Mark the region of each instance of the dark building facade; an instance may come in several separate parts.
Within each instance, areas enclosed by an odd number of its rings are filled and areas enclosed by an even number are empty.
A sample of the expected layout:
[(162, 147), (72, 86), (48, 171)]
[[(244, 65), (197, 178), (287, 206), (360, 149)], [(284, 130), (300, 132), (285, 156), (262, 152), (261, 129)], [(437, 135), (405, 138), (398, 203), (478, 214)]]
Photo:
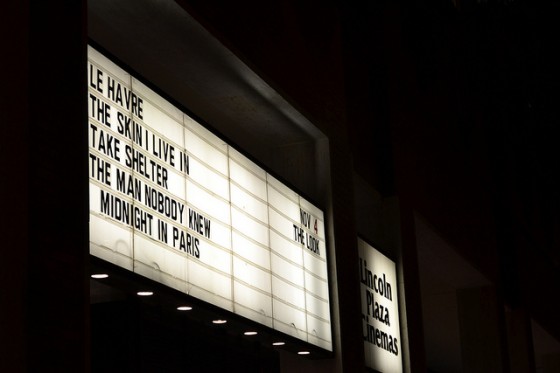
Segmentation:
[[(78, 2), (10, 2), (5, 8), (2, 34), (5, 44), (2, 122), (2, 193), (8, 206), (3, 215), (0, 284), (0, 371), (146, 371), (367, 372), (362, 317), (358, 236), (397, 263), (401, 356), (406, 372), (554, 372), (560, 370), (560, 310), (554, 296), (560, 292), (560, 202), (555, 172), (558, 155), (557, 75), (554, 50), (557, 7), (543, 2), (504, 1), (318, 2), (277, 1), (215, 4), (203, 1), (117, 1), (94, 0)], [(228, 330), (207, 325), (204, 318), (220, 314), (220, 309), (192, 300), (206, 311), (186, 317), (166, 310), (182, 295), (89, 255), (87, 45), (93, 45), (297, 191), (313, 200), (325, 212), (333, 349), (304, 357), (289, 348), (278, 348), (235, 334), (252, 322), (238, 318)], [(138, 284), (150, 284), (165, 296), (144, 300), (129, 292)], [(112, 283), (89, 278), (97, 270), (111, 271)]]

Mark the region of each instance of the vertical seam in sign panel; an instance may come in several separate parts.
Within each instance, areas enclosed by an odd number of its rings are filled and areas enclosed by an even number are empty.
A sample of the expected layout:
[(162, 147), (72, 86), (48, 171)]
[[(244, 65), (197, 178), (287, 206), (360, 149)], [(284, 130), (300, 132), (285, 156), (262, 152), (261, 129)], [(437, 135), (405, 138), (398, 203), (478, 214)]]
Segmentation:
[(234, 314), (238, 314), (236, 306), (236, 301), (234, 288), (235, 288), (234, 284), (235, 280), (234, 271), (234, 257), (233, 234), (233, 228), (232, 207), (231, 186), (232, 182), (231, 179), (230, 164), (231, 160), (230, 155), (230, 145), (226, 143), (227, 166), (228, 188), (229, 213), (230, 219), (229, 226), (230, 224), (230, 277), (231, 297), (232, 309)]
[[(188, 168), (184, 165), (183, 175), (184, 185), (184, 199), (186, 210), (185, 223), (185, 227), (181, 226), (181, 229), (187, 230), (188, 208), (187, 181), (187, 177), (190, 177), (186, 171)], [(190, 292), (190, 278), (189, 280), (190, 273), (189, 266), (191, 259), (187, 254), (184, 257), (186, 261), (185, 272), (186, 270), (185, 279), (185, 292), (188, 296)], [(181, 111), (182, 117), (182, 123), (183, 145), (183, 150), (184, 156), (181, 154), (181, 160), (185, 156), (188, 156), (186, 145), (186, 133), (187, 129), (186, 122), (186, 114)]]
[[(131, 227), (132, 235), (131, 239), (132, 249), (132, 267), (133, 273), (137, 273), (136, 270), (136, 265), (135, 261), (136, 253), (136, 237), (134, 225), (133, 223)], [(128, 73), (129, 77), (129, 81), (130, 91), (131, 95), (136, 93), (133, 90), (133, 79), (132, 74)], [(133, 122), (134, 119), (132, 111), (132, 106), (130, 104), (128, 114)], [(134, 181), (136, 177), (134, 173), (134, 167), (131, 167), (131, 177)], [(135, 146), (134, 142), (131, 138), (131, 148), (133, 152), (134, 157)], [(137, 202), (133, 197), (132, 202), (133, 211), (137, 204)]]
[(266, 196), (267, 216), (268, 238), (269, 265), (270, 279), (270, 295), (271, 309), (271, 313), (270, 317), (271, 317), (272, 328), (276, 331), (275, 322), (274, 303), (273, 278), (272, 258), (271, 237), (270, 214), (270, 209), (269, 186), (269, 174), (265, 171), (266, 185)]
[[(303, 307), (305, 311), (305, 322), (306, 340), (309, 344), (309, 332), (308, 319), (307, 296), (307, 291), (305, 275), (305, 243), (301, 250), (302, 260), (302, 265), (303, 283), (304, 303)], [(302, 198), (298, 193), (298, 206), (300, 210), (300, 215), (301, 213), (302, 206), (301, 201)], [(300, 219), (300, 227), (301, 225), (301, 217)], [(306, 237), (306, 242), (309, 238)], [(306, 231), (306, 236), (308, 236), (308, 234)]]

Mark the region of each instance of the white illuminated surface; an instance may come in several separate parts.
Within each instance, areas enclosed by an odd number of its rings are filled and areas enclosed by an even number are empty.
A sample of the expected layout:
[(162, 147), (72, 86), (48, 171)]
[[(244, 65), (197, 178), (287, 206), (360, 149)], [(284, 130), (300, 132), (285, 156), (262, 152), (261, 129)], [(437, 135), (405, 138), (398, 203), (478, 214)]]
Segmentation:
[(323, 212), (122, 69), (92, 48), (88, 47), (88, 82), (90, 205), (90, 254), (214, 305), (330, 351), (332, 344), (326, 251)]
[(366, 366), (375, 370), (382, 372), (398, 373), (403, 371), (402, 358), (402, 343), (400, 333), (398, 300), (397, 287), (398, 289), (397, 275), (395, 263), (382, 254), (377, 250), (359, 238), (358, 240), (360, 275), (360, 287), (362, 303), (362, 320)]
[(107, 274), (92, 274), (91, 277), (97, 279), (104, 279), (109, 277), (109, 275)]

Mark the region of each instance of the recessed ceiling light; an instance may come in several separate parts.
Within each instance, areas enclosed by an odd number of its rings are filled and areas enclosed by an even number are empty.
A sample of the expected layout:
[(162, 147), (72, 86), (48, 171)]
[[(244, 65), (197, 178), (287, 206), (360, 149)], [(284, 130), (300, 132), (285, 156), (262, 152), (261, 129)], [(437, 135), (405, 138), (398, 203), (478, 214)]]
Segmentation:
[(177, 307), (177, 310), (182, 311), (187, 311), (192, 310), (192, 307), (188, 306), (181, 306)]
[(149, 296), (153, 295), (153, 292), (149, 291), (141, 291), (137, 292), (137, 295), (142, 296)]
[(275, 342), (271, 344), (275, 346), (280, 346), (285, 345), (285, 342), (278, 341), (280, 342)]
[(250, 336), (259, 334), (255, 331), (247, 331), (243, 333), (245, 334), (244, 335)]
[(107, 278), (110, 276), (107, 274), (99, 273), (101, 274), (92, 274), (91, 277), (97, 279), (102, 279)]
[(298, 354), (301, 355), (308, 355), (311, 353), (308, 351), (299, 351)]
[(227, 320), (219, 319), (211, 321), (215, 324), (223, 324), (227, 323)]

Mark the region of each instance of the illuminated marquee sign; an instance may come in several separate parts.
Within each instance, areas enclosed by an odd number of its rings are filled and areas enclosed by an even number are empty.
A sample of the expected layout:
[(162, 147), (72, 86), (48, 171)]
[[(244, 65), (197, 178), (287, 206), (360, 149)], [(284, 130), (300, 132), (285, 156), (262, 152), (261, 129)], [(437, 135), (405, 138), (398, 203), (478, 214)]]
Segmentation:
[(217, 306), (328, 350), (332, 350), (332, 343), (323, 212), (303, 198), (91, 47), (88, 47), (88, 65), (90, 216), (90, 254)]
[(358, 242), (360, 285), (361, 291), (363, 332), (366, 366), (384, 373), (397, 373), (403, 371), (402, 362), (402, 353), (399, 322), (397, 284), (397, 275), (395, 263), (359, 238)]

